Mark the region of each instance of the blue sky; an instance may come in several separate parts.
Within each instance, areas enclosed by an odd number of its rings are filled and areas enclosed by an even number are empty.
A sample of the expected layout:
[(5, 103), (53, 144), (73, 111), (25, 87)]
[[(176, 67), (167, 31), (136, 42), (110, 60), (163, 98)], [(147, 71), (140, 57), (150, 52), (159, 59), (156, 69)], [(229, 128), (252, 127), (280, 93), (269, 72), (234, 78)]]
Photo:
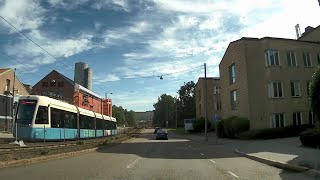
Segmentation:
[[(9, 67), (16, 68), (19, 79), (24, 83), (33, 85), (51, 71), (56, 70), (73, 79), (74, 63), (80, 61), (88, 63), (94, 72), (94, 83), (93, 90), (99, 94), (103, 95), (107, 92), (113, 100), (113, 104), (122, 106), (131, 110), (138, 111), (153, 110), (153, 105), (161, 94), (165, 93), (175, 96), (178, 89), (185, 82), (192, 80), (196, 82), (199, 77), (203, 75), (202, 63), (208, 63), (208, 76), (219, 76), (218, 65), (229, 43), (242, 37), (256, 37), (260, 38), (265, 36), (291, 38), (295, 38), (295, 31), (294, 26), (299, 22), (302, 33), (307, 25), (315, 26), (320, 25), (320, 8), (317, 0), (263, 0), (259, 1), (253, 0), (124, 0), (74, 0), (70, 1), (58, 0), (39, 1), (33, 0), (0, 0), (0, 15), (8, 20), (15, 26), (62, 62), (57, 61), (25, 38), (6, 23), (0, 18), (0, 50), (4, 52), (23, 63), (23, 65), (0, 54), (0, 67), (5, 68)], [(163, 75), (163, 80), (157, 77)]]

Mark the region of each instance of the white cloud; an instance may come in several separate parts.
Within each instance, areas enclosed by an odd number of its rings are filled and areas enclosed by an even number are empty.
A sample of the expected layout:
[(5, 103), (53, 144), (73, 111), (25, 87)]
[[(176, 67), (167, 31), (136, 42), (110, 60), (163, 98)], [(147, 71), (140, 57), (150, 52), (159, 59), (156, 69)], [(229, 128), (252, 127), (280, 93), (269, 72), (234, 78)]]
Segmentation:
[(111, 82), (120, 80), (120, 79), (117, 75), (113, 74), (106, 74), (108, 75), (103, 75), (105, 76), (101, 75), (99, 77), (99, 75), (94, 78), (95, 80), (95, 84), (99, 84), (107, 82)]
[(152, 26), (152, 25), (147, 22), (143, 21), (138, 21), (140, 22), (135, 22), (130, 25), (125, 27), (117, 28), (109, 30), (106, 30), (102, 35), (107, 46), (110, 45), (118, 45), (122, 44), (119, 42), (137, 42), (142, 39), (139, 36), (146, 32), (151, 30)]
[(119, 10), (129, 12), (130, 10), (127, 0), (101, 0), (97, 1), (91, 6), (97, 9), (102, 9), (108, 7), (108, 8), (112, 8), (114, 10)]
[(95, 22), (94, 25), (94, 26), (96, 30), (100, 30), (100, 29), (102, 26), (103, 25), (99, 22)]
[[(51, 37), (49, 37), (45, 34), (44, 34), (37, 30), (34, 30), (27, 34), (30, 37), (42, 47), (55, 57), (60, 59), (63, 58), (67, 58), (79, 53), (86, 51), (94, 47), (91, 40), (92, 36), (88, 35), (82, 35), (78, 37), (72, 38), (59, 39)], [(47, 64), (53, 64), (56, 60), (48, 55), (44, 51), (28, 40), (24, 39), (19, 42), (5, 46), (5, 50), (9, 55), (17, 57), (21, 59), (24, 59), (25, 63), (28, 62), (28, 65), (32, 67), (39, 66)]]
[(73, 1), (65, 0), (50, 0), (48, 1), (50, 5), (57, 8), (72, 9), (73, 9), (89, 1), (90, 0), (71, 0)]
[[(31, 0), (21, 0), (17, 1), (9, 0), (4, 0), (0, 7), (0, 15), (6, 19), (10, 22), (12, 22), (14, 26), (21, 30), (33, 30), (38, 28), (43, 25), (44, 21), (45, 20), (44, 15), (47, 11), (43, 8), (40, 6), (39, 1)], [(11, 33), (16, 33), (18, 32), (1, 19), (0, 24), (0, 26), (4, 26), (8, 28), (9, 29)]]

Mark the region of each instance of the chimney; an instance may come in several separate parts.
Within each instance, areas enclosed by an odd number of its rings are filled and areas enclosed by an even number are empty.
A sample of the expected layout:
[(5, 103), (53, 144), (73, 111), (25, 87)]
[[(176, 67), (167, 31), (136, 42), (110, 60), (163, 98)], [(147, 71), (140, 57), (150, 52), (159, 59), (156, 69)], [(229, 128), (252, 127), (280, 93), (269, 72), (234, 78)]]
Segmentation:
[(308, 26), (305, 28), (305, 32), (306, 34), (309, 33), (315, 29), (314, 27)]
[(299, 39), (301, 37), (301, 33), (299, 24), (296, 24), (295, 28), (296, 32), (297, 39)]

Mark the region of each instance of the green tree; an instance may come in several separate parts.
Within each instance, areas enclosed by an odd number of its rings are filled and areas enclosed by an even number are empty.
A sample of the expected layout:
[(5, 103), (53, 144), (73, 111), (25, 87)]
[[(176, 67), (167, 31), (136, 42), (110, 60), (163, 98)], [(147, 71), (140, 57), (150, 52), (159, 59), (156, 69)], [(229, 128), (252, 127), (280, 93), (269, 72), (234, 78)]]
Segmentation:
[(155, 126), (159, 126), (166, 127), (166, 123), (168, 120), (168, 126), (171, 127), (175, 127), (175, 101), (173, 97), (169, 95), (163, 94), (158, 98), (158, 99), (157, 103), (154, 104), (154, 108), (155, 108), (154, 114), (153, 125)]
[(311, 102), (311, 107), (314, 115), (314, 119), (319, 122), (320, 116), (320, 68), (317, 68), (315, 72), (312, 77), (312, 81), (309, 88), (310, 92)]
[(183, 126), (183, 120), (187, 118), (195, 118), (196, 114), (195, 93), (195, 83), (192, 81), (190, 81), (181, 86), (179, 90), (178, 89), (179, 98), (176, 102), (178, 113), (177, 111), (178, 117), (178, 126)]
[(125, 110), (126, 121), (129, 126), (136, 126), (137, 124), (137, 120), (135, 116), (135, 112), (131, 110), (129, 111)]
[(117, 120), (118, 126), (127, 125), (128, 125), (126, 121), (125, 111), (120, 105), (119, 107), (114, 105), (113, 104), (112, 110), (113, 114), (113, 118), (114, 116)]

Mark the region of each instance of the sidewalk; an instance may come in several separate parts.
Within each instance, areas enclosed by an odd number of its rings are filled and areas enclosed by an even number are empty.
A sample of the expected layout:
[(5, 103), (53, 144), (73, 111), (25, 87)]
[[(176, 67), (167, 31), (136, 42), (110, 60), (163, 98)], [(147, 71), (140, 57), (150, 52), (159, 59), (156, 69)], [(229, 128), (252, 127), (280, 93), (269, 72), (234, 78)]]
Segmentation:
[[(301, 166), (315, 169), (320, 170), (320, 149), (308, 148), (302, 146), (299, 137), (294, 137), (277, 139), (265, 140), (245, 140), (223, 139), (220, 138), (217, 140), (214, 133), (208, 133), (208, 144), (213, 145), (217, 145), (222, 146), (226, 148), (234, 150), (236, 149), (248, 155), (279, 162)], [(205, 142), (204, 134), (198, 135), (184, 135), (188, 138), (197, 141), (201, 142)]]

